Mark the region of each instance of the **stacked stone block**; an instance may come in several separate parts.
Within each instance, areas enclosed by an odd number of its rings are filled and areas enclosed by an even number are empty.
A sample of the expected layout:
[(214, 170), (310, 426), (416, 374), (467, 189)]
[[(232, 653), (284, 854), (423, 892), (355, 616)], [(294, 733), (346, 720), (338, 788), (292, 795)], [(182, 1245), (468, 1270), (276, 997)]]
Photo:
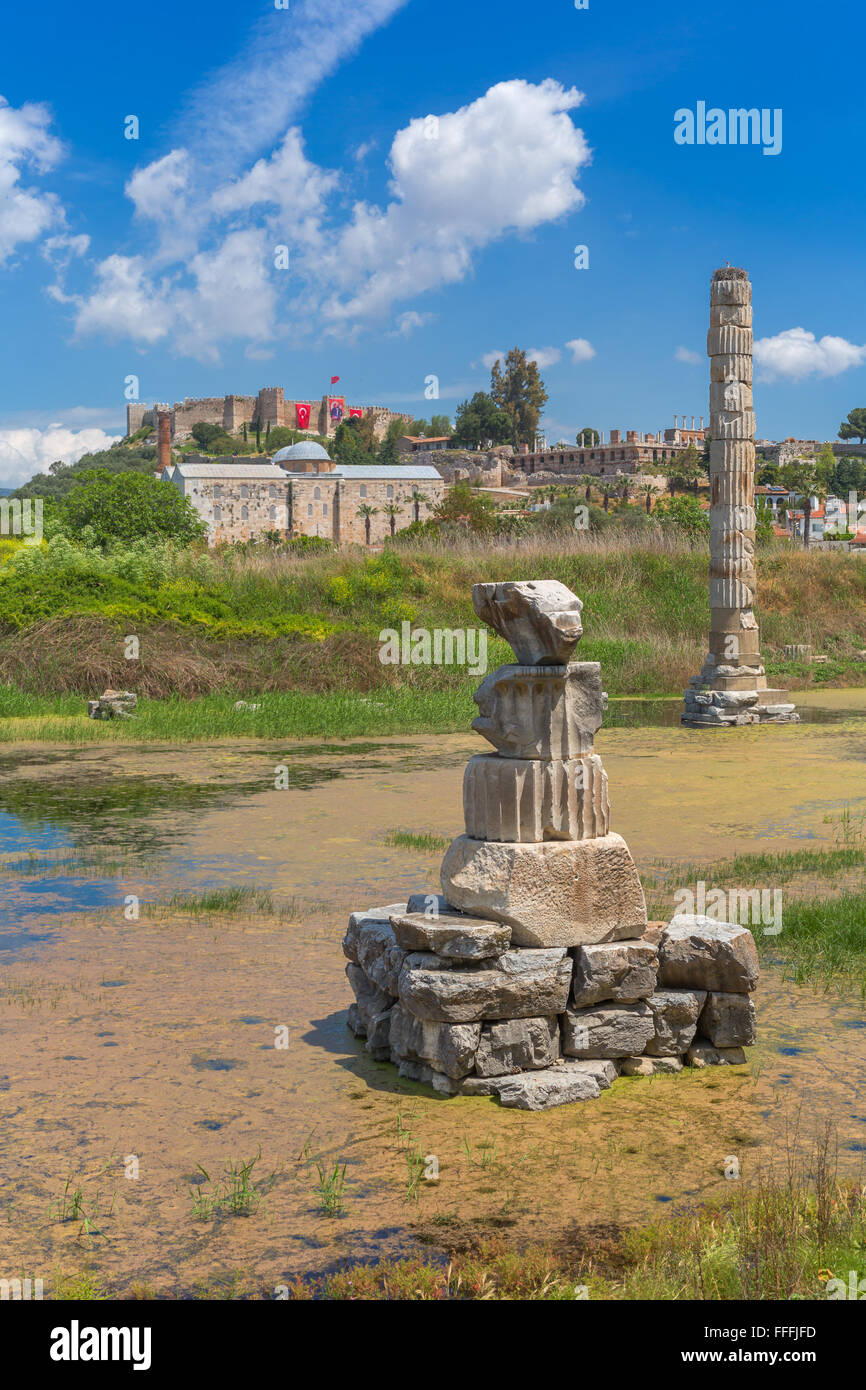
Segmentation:
[(354, 1000), (348, 1022), (376, 1060), (393, 1062), (404, 1078), (428, 1083), (442, 1095), (496, 1096), (507, 1107), (537, 1109), (597, 1097), (621, 1073), (639, 1076), (746, 1059), (741, 1048), (754, 1040), (754, 1012), (749, 996), (759, 977), (754, 943), (747, 929), (701, 917), (677, 917), (669, 924), (648, 924), (642, 888), (626, 842), (610, 830), (606, 775), (592, 744), (603, 706), (599, 666), (568, 661), (581, 633), (579, 600), (559, 583), (475, 585), (475, 609), (514, 645), (519, 664), (500, 668), (478, 688), (476, 729), (499, 751), (470, 760), (463, 785), (467, 833), (453, 842), (442, 864), (442, 894), (413, 894), (406, 902), (352, 915), (343, 945)]
[(754, 437), (752, 291), (746, 270), (726, 266), (716, 271), (712, 280), (707, 350), (710, 360), (710, 597), (711, 617), (709, 651), (701, 672), (692, 679), (684, 698), (683, 723), (698, 726), (740, 725), (761, 722), (789, 722), (798, 718), (784, 691), (768, 689), (754, 609), (756, 595), (754, 481), (755, 457)]

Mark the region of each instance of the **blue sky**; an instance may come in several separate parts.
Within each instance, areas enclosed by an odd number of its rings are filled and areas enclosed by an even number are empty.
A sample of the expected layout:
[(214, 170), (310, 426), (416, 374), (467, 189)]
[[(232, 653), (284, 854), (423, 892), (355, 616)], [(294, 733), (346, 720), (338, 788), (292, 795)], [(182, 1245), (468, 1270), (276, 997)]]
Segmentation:
[[(866, 24), (854, 3), (658, 4), (635, 0), (540, 0), (536, 6), (424, 0), (289, 0), (285, 11), (268, 4), (89, 3), (85, 10), (50, 0), (5, 13), (0, 112), (0, 483), (17, 483), (56, 457), (73, 458), (123, 430), (125, 378), (134, 373), (146, 402), (283, 385), (291, 398), (319, 397), (337, 373), (350, 402), (452, 414), (460, 398), (488, 385), (490, 354), (518, 345), (538, 351), (550, 397), (544, 424), (552, 441), (587, 425), (653, 430), (707, 410), (706, 330), (709, 276), (725, 260), (749, 267), (754, 285), (759, 437), (834, 437), (842, 416), (866, 400), (863, 215), (858, 179), (864, 125), (859, 81), (846, 56), (861, 51)], [(751, 145), (679, 145), (674, 141), (675, 111), (706, 106), (782, 109), (782, 150), (774, 157)], [(589, 269), (574, 269), (574, 246), (589, 246)], [(424, 382), (436, 375), (440, 401), (424, 400)], [(275, 247), (289, 247), (289, 270), (274, 267)], [(123, 138), (129, 115), (139, 119), (139, 139)]]

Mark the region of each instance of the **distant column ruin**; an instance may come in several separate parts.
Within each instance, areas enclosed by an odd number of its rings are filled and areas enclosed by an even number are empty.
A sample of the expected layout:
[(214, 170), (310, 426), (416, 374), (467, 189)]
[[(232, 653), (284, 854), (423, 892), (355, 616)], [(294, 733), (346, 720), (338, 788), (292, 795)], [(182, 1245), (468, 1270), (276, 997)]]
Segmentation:
[(750, 280), (745, 270), (726, 266), (715, 271), (712, 282), (708, 350), (711, 365), (710, 404), (710, 601), (711, 615), (709, 652), (699, 675), (693, 677), (685, 694), (683, 724), (706, 726), (796, 721), (799, 717), (784, 691), (768, 689), (754, 610), (756, 591), (754, 483), (753, 335)]

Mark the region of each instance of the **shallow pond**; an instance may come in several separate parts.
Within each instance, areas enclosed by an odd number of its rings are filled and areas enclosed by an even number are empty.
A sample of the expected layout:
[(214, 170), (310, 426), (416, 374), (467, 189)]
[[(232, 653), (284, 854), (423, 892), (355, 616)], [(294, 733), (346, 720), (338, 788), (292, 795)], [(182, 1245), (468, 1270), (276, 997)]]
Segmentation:
[[(4, 1173), (1, 1265), (36, 1276), (91, 1267), (115, 1283), (187, 1292), (241, 1278), (270, 1289), (295, 1273), (331, 1267), (342, 1258), (400, 1252), (446, 1228), (508, 1229), (521, 1237), (560, 1238), (592, 1226), (645, 1221), (726, 1191), (725, 1160), (737, 1154), (744, 1181), (781, 1149), (797, 1125), (807, 1135), (825, 1118), (837, 1123), (842, 1169), (858, 1172), (866, 1144), (866, 1029), (859, 999), (801, 989), (768, 969), (756, 996), (760, 1038), (747, 1066), (648, 1080), (622, 1078), (596, 1102), (537, 1115), (503, 1110), (487, 1099), (441, 1100), (371, 1060), (344, 1027), (350, 996), (339, 945), (349, 910), (389, 902), (435, 884), (440, 854), (385, 844), (394, 829), (450, 837), (461, 830), (461, 768), (480, 743), (472, 734), (327, 744), (257, 743), (187, 747), (6, 748), (0, 761), (0, 846), (5, 870), (0, 897), (0, 1168)], [(596, 741), (610, 775), (614, 827), (627, 838), (638, 863), (714, 861), (741, 852), (831, 841), (842, 809), (866, 810), (866, 723), (848, 715), (832, 722), (705, 733), (651, 723), (642, 727), (606, 726)], [(261, 1153), (254, 1169), (265, 1195), (253, 1219), (196, 1219), (191, 1194), (213, 1190), (206, 1180)], [(173, 897), (228, 886), (266, 888), (275, 911), (224, 914), (161, 908)], [(346, 1163), (345, 1213), (335, 1220), (320, 1212), (319, 1172)], [(440, 1179), (411, 1196), (407, 1150), (438, 1158)], [(91, 1222), (58, 1219), (67, 1180)], [(866, 708), (855, 692), (844, 691), (846, 710)]]

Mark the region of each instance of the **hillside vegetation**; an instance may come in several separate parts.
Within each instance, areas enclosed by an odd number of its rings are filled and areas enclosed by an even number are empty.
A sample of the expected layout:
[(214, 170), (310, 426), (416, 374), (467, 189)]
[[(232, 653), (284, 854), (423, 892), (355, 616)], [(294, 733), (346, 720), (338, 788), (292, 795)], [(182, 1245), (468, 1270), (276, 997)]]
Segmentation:
[[(381, 692), (468, 695), (479, 681), (463, 668), (381, 664), (378, 633), (406, 622), (428, 628), (480, 628), (470, 600), (473, 582), (507, 578), (559, 578), (584, 601), (581, 659), (602, 661), (605, 687), (612, 696), (679, 693), (704, 660), (708, 614), (706, 545), (665, 536), (598, 538), (565, 531), (519, 540), (421, 541), (390, 546), (376, 556), (360, 550), (299, 555), (260, 548), (209, 553), (144, 542), (108, 551), (76, 546), (60, 535), (42, 547), (0, 543), (0, 683), (34, 694), (90, 694), (103, 685), (130, 687), (147, 697), (199, 696), (214, 692), (246, 697), (264, 692)], [(856, 654), (866, 647), (866, 563), (855, 555), (799, 551), (786, 546), (759, 551), (759, 614), (767, 663), (799, 687), (816, 680), (831, 684), (863, 684), (866, 668)], [(785, 643), (810, 643), (831, 661), (798, 670), (780, 660)], [(490, 634), (488, 668), (510, 659), (510, 648)], [(132, 633), (140, 637), (140, 661), (124, 660), (123, 639)]]

